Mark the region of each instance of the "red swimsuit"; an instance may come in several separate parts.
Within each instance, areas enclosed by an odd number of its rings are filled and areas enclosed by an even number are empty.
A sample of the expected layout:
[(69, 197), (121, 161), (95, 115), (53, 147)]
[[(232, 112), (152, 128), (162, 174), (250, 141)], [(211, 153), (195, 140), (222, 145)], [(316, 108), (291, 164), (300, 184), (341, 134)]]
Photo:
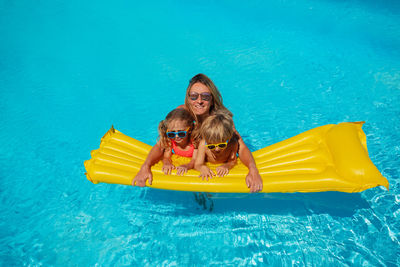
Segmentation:
[(172, 152), (177, 155), (184, 157), (189, 157), (190, 159), (193, 155), (194, 150), (194, 146), (191, 142), (190, 145), (189, 150), (185, 151), (181, 150), (177, 145), (175, 141), (172, 141)]

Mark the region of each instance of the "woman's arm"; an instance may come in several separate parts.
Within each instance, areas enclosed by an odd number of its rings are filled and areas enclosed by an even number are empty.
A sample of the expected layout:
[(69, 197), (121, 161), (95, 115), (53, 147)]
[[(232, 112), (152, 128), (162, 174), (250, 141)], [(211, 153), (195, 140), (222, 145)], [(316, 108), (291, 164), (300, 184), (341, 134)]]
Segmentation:
[(201, 140), (199, 145), (198, 150), (197, 156), (195, 162), (194, 168), (200, 172), (199, 178), (200, 177), (204, 180), (205, 177), (207, 181), (210, 177), (210, 179), (214, 176), (215, 176), (214, 172), (209, 169), (204, 163), (205, 163), (205, 152), (206, 148), (205, 144), (205, 140)]
[(249, 172), (246, 177), (246, 183), (252, 193), (255, 192), (261, 191), (263, 188), (263, 182), (261, 177), (256, 166), (255, 161), (249, 149), (246, 145), (238, 132), (236, 130), (236, 133), (239, 137), (239, 157), (240, 159), (243, 163), (249, 170)]
[(152, 148), (149, 153), (146, 159), (138, 173), (136, 175), (132, 182), (132, 185), (142, 187), (146, 186), (146, 181), (148, 178), (150, 186), (152, 183), (153, 177), (151, 171), (151, 166), (152, 166), (158, 162), (162, 158), (164, 153), (164, 149), (161, 146), (160, 142), (157, 142)]

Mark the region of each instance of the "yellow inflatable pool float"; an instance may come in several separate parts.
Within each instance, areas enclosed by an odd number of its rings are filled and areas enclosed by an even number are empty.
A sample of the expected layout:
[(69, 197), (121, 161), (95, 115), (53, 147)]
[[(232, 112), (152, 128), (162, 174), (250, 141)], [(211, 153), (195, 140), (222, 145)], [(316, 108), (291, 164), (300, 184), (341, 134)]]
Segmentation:
[[(315, 128), (283, 141), (253, 152), (253, 155), (263, 181), (263, 193), (277, 192), (318, 192), (325, 191), (358, 192), (378, 186), (385, 186), (388, 190), (389, 184), (374, 165), (367, 154), (366, 137), (362, 129), (363, 122), (332, 124)], [(112, 127), (101, 140), (100, 148), (91, 152), (92, 158), (84, 162), (87, 179), (96, 184), (101, 182), (127, 185), (131, 185), (132, 181), (151, 148), (150, 146), (123, 134)], [(206, 192), (249, 193), (245, 180), (248, 170), (239, 160), (237, 164), (226, 177), (216, 177), (208, 181), (200, 179), (197, 170), (189, 170), (186, 176), (166, 175), (161, 171), (162, 163), (158, 163), (152, 167), (153, 179), (152, 186), (147, 183), (148, 187), (171, 190)], [(173, 155), (173, 162), (176, 166), (187, 162), (189, 159)], [(207, 165), (215, 171), (216, 165)]]

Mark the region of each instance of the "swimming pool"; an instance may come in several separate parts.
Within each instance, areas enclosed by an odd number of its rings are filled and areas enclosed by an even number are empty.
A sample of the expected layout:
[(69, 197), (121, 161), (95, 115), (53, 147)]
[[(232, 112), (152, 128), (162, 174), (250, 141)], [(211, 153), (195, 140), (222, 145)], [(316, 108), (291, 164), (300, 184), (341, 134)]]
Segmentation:
[[(321, 1), (254, 1), (245, 5), (238, 1), (203, 1), (191, 4), (181, 1), (156, 1), (151, 4), (98, 1), (82, 3), (78, 1), (0, 2), (0, 139), (0, 202), (0, 264), (5, 266), (36, 265), (80, 266), (139, 265), (265, 265), (396, 266), (400, 264), (399, 232), (400, 192), (398, 180), (400, 161), (400, 7), (398, 2), (352, 1), (327, 0)], [(189, 192), (176, 192), (105, 184), (93, 185), (84, 176), (83, 161), (90, 158), (90, 150), (97, 148), (100, 138), (111, 125), (137, 139), (153, 145), (157, 135), (157, 125), (167, 112), (183, 102), (188, 79), (199, 72), (209, 75), (223, 94), (225, 104), (233, 113), (236, 126), (252, 151), (323, 124), (364, 120), (371, 159), (390, 183), (391, 189), (374, 188), (359, 194), (331, 192), (309, 194), (215, 195), (201, 203)]]

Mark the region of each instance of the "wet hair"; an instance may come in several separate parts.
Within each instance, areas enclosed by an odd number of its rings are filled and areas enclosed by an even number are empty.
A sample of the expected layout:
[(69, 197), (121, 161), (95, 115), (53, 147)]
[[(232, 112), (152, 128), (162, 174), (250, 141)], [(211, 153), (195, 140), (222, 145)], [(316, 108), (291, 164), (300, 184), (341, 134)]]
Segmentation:
[(169, 112), (164, 120), (160, 121), (158, 128), (159, 134), (159, 138), (161, 145), (163, 148), (167, 148), (171, 147), (171, 143), (170, 138), (167, 137), (166, 133), (171, 122), (175, 120), (179, 120), (185, 122), (186, 126), (191, 128), (188, 131), (188, 136), (190, 132), (194, 127), (194, 119), (190, 113), (185, 109), (181, 108), (177, 108)]
[[(219, 91), (211, 79), (205, 75), (200, 73), (191, 78), (191, 79), (187, 88), (186, 92), (185, 101), (185, 105), (197, 122), (198, 122), (198, 118), (197, 117), (194, 113), (190, 104), (189, 103), (189, 94), (192, 87), (195, 83), (200, 83), (206, 86), (209, 90), (212, 96), (211, 104), (209, 112), (212, 116), (215, 112), (221, 109), (225, 109), (226, 110), (230, 113), (228, 109), (223, 105), (223, 102), (222, 97)], [(231, 116), (233, 116), (232, 114), (231, 112)]]
[(205, 119), (200, 128), (200, 133), (203, 139), (208, 143), (217, 143), (224, 142), (227, 140), (232, 138), (234, 134), (234, 125), (232, 117), (230, 111), (226, 112), (225, 110), (221, 110), (212, 115)]

